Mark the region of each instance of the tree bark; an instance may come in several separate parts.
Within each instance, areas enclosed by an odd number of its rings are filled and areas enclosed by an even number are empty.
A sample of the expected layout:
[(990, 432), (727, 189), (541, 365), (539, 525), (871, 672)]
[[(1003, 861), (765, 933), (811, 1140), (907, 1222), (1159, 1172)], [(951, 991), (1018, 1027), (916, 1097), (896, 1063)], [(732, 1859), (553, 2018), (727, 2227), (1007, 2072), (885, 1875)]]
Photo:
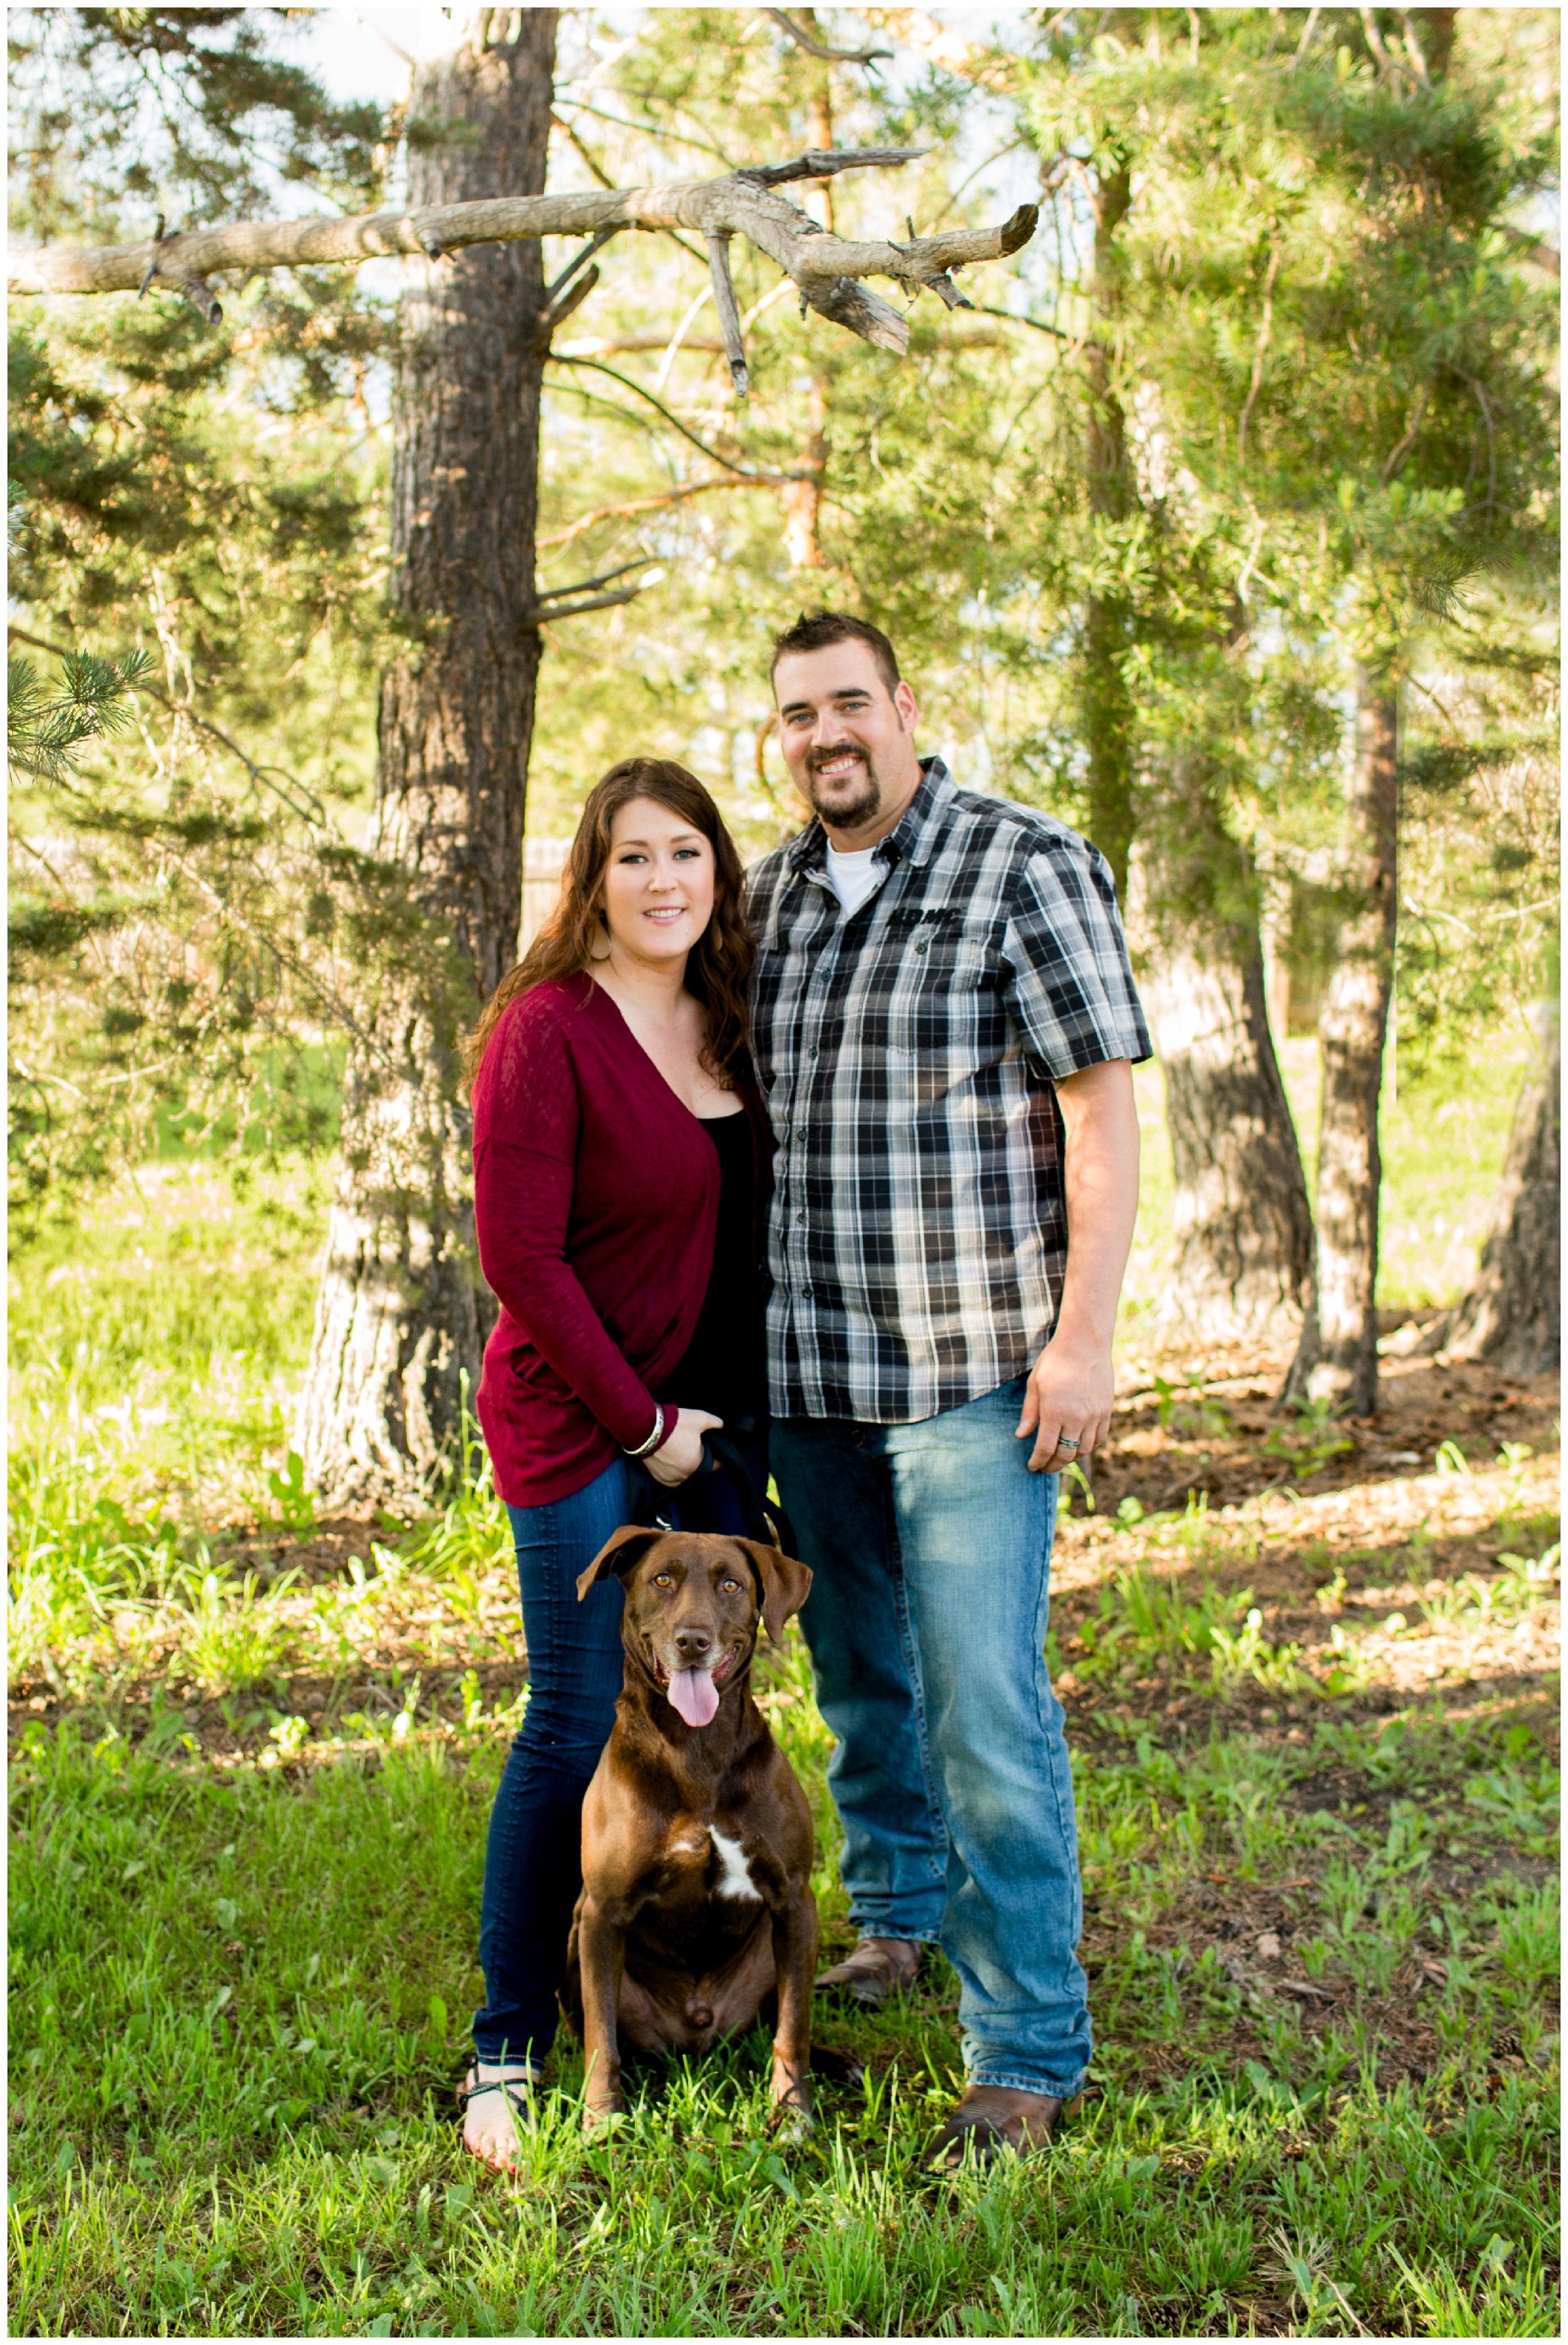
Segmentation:
[[(1126, 900), (1135, 830), (1141, 836), (1137, 927), (1145, 940), (1139, 985), (1163, 1069), (1176, 1191), (1177, 1273), (1159, 1319), (1161, 1333), (1186, 1332), (1209, 1342), (1268, 1340), (1300, 1327), (1310, 1267), (1311, 1220), (1296, 1135), (1268, 1023), (1255, 885), (1216, 807), (1200, 757), (1184, 758), (1168, 773), (1168, 795), (1152, 786), (1140, 825), (1136, 794), (1136, 715), (1126, 667), (1134, 616), (1124, 595), (1092, 592), (1086, 597), (1080, 712), (1088, 769), (1087, 825)], [(1086, 450), (1090, 521), (1123, 522), (1138, 497), (1113, 367), (1121, 292), (1118, 232), (1131, 208), (1131, 166), (1102, 170), (1094, 191), (1096, 334), (1084, 347), (1090, 400)]]
[[(828, 453), (829, 380), (823, 359), (814, 352), (808, 396), (808, 429), (794, 467), (798, 477), (783, 489), (785, 545), (792, 571), (814, 570), (824, 567), (820, 523)], [(834, 144), (830, 63), (814, 8), (796, 10), (793, 28), (815, 46), (807, 52), (822, 59), (811, 93), (807, 113), (813, 147), (829, 152)], [(820, 229), (831, 235), (835, 229), (831, 181), (822, 183), (806, 193), (804, 204)]]
[(1361, 667), (1357, 675), (1356, 748), (1340, 889), (1346, 907), (1338, 959), (1326, 988), (1319, 1024), (1322, 1068), (1322, 1108), (1319, 1158), (1314, 1288), (1283, 1396), (1289, 1402), (1320, 1399), (1340, 1413), (1369, 1416), (1376, 1409), (1378, 1390), (1376, 1289), (1381, 1169), (1379, 1108), (1397, 931), (1397, 696), (1390, 677)]
[[(1129, 647), (1130, 614), (1125, 597), (1091, 592), (1087, 598), (1084, 626), (1081, 716), (1087, 762), (1088, 834), (1111, 867), (1118, 891), (1125, 900), (1134, 827), (1134, 729), (1131, 696), (1124, 663)], [(1111, 357), (1121, 290), (1117, 234), (1131, 206), (1130, 168), (1102, 172), (1094, 189), (1094, 289), (1098, 331), (1084, 346), (1090, 402), (1086, 452), (1090, 517), (1118, 522), (1127, 517), (1133, 501), (1123, 409), (1114, 383)]]
[[(328, 1507), (419, 1496), (450, 1447), (477, 1377), (491, 1308), (478, 1274), (470, 1205), (470, 1120), (460, 1103), (459, 1037), (516, 955), (527, 770), (541, 645), (535, 614), (535, 537), (544, 299), (538, 239), (469, 249), (448, 259), (410, 263), (394, 412), (392, 594), (409, 644), (381, 680), (374, 852), (404, 873), (417, 933), (361, 1015), (372, 1046), (351, 1051), (344, 1081), (342, 1152), (298, 1436), (308, 1476)], [(546, 170), (557, 11), (524, 9), (516, 40), (485, 50), (468, 46), (415, 71), (412, 115), (448, 134), (410, 157), (410, 200), (415, 208), (542, 188)]]
[(1521, 1090), (1488, 1239), (1482, 1246), (1475, 1284), (1423, 1343), (1422, 1350), (1442, 1349), (1452, 1357), (1487, 1361), (1504, 1373), (1523, 1376), (1545, 1375), (1560, 1365), (1561, 1244), (1561, 1037), (1555, 1005), (1552, 1005), (1546, 1050)]
[(1210, 1343), (1262, 1342), (1299, 1334), (1311, 1274), (1312, 1221), (1299, 1146), (1270, 1027), (1254, 878), (1199, 777), (1180, 774), (1166, 805), (1151, 807), (1140, 827), (1134, 895), (1140, 991), (1162, 1068), (1175, 1180), (1176, 1271), (1158, 1317), (1159, 1333)]
[[(1295, 1131), (1269, 1028), (1254, 880), (1219, 815), (1200, 756), (1182, 758), (1149, 787), (1140, 821), (1136, 785), (1136, 715), (1126, 667), (1134, 616), (1124, 596), (1090, 592), (1086, 604), (1080, 710), (1088, 768), (1088, 827), (1126, 898), (1136, 827), (1140, 840), (1136, 929), (1143, 944), (1139, 985), (1162, 1065), (1175, 1181), (1176, 1275), (1158, 1319), (1160, 1331), (1216, 1342), (1268, 1340), (1298, 1330), (1310, 1265), (1311, 1218)], [(1084, 348), (1090, 401), (1086, 451), (1090, 521), (1122, 522), (1138, 497), (1112, 363), (1121, 298), (1118, 232), (1131, 207), (1130, 166), (1102, 171), (1094, 192), (1096, 334)]]

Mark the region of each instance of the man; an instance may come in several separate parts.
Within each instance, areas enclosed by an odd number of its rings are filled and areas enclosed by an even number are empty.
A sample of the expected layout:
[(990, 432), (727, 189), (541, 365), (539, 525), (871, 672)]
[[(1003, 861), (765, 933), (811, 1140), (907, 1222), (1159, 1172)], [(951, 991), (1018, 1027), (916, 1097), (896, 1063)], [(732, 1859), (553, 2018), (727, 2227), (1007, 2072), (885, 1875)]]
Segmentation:
[(1058, 1473), (1104, 1439), (1113, 1404), (1111, 1334), (1137, 1205), (1138, 1142), (1129, 1063), (1150, 1053), (1106, 865), (1095, 849), (1052, 817), (956, 788), (941, 760), (916, 756), (916, 702), (885, 634), (856, 619), (820, 611), (777, 638), (774, 678), (784, 759), (817, 818), (752, 870), (748, 908), (758, 949), (754, 1048), (776, 1138), (769, 1317), (774, 1472), (814, 1585), (803, 1616), (821, 1711), (838, 1741), (830, 1771), (858, 1945), (819, 1982), (877, 2003), (913, 1978), (924, 1943), (939, 1943), (958, 1972), (967, 2088), (937, 2136), (933, 2164), (1042, 2143), (1082, 2083), (1091, 2042), (1078, 1942), (1082, 1913), (1070, 1766), (1043, 1657)]

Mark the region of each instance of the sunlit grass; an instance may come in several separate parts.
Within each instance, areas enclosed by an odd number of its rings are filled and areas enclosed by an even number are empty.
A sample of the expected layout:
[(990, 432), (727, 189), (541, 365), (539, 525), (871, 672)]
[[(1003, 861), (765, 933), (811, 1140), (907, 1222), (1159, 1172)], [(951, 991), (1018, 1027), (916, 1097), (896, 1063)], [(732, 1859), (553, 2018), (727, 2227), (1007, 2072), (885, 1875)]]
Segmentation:
[[(819, 2032), (867, 2062), (864, 2087), (823, 2089), (814, 2143), (785, 2151), (767, 2130), (762, 2035), (645, 2077), (612, 2145), (581, 2136), (581, 2059), (561, 2046), (514, 2181), (495, 2183), (461, 2155), (450, 2114), (479, 1981), (474, 1929), (490, 1798), (527, 1695), (505, 1518), (474, 1451), (435, 1510), (294, 1576), (315, 1504), (288, 1451), (290, 1406), (307, 1351), (322, 1204), (300, 1175), (268, 1175), (238, 1195), (210, 1168), (164, 1168), (13, 1270), (12, 1670), (54, 1687), (55, 1724), (24, 1715), (13, 1765), (11, 2328), (15, 2334), (1033, 2335), (1188, 2333), (1555, 2334), (1556, 1775), (1533, 1727), (1508, 1716), (1356, 1712), (1390, 1636), (1340, 1618), (1350, 1559), (1322, 1592), (1335, 1642), (1301, 1648), (1252, 1602), (1277, 1533), (1256, 1508), (1184, 1508), (1109, 1524), (1094, 1604), (1059, 1611), (1051, 1656), (1100, 1707), (1074, 1752), (1096, 2034), (1095, 2091), (1051, 2155), (933, 2189), (917, 2178), (919, 2150), (958, 2086), (955, 1977), (939, 1961), (896, 2010), (832, 2014)], [(1399, 1602), (1444, 1634), (1527, 1630), (1554, 1593), (1555, 1558), (1527, 1450), (1466, 1458), (1451, 1444), (1406, 1548), (1367, 1565), (1430, 1591)], [(823, 1725), (797, 1635), (759, 1669), (759, 1696), (805, 1784), (818, 1830), (814, 1887), (829, 1943), (847, 1934)], [(1451, 1501), (1495, 1524), (1496, 1568), (1436, 1584), (1425, 1558)], [(1287, 1950), (1278, 1961), (1209, 1924), (1260, 1902)], [(1167, 1397), (1171, 1433), (1206, 1432), (1217, 1401), (1175, 1380)], [(1263, 1740), (1223, 1705), (1268, 1696), (1300, 1725)], [(1190, 1733), (1135, 1696), (1153, 1685), (1206, 1706)], [(1428, 2046), (1419, 2070), (1390, 2053), (1417, 2005)], [(1290, 1424), (1292, 1471), (1310, 1473), (1321, 1432)]]
[[(310, 1500), (288, 1462), (293, 1408), (307, 1355), (326, 1198), (323, 1170), (297, 1163), (234, 1179), (225, 1166), (201, 1160), (153, 1163), (99, 1202), (77, 1226), (49, 1232), (14, 1262), (10, 1280), (13, 1559), (34, 1618), (47, 1616), (57, 1637), (93, 1614), (94, 1599), (139, 1594), (137, 1579), (174, 1569), (177, 1542), (258, 1518), (300, 1528)], [(1386, 1113), (1383, 1304), (1450, 1301), (1470, 1277), (1501, 1159), (1519, 1070), (1501, 1051), (1485, 1056), (1462, 1106), (1405, 1096)], [(1170, 1169), (1158, 1066), (1137, 1074), (1144, 1150), (1143, 1204), (1122, 1317), (1123, 1338), (1135, 1342), (1169, 1274)], [(1310, 1162), (1317, 1113), (1316, 1044), (1292, 1040), (1284, 1051), (1287, 1078)], [(470, 1514), (427, 1529), (431, 1559), (460, 1564), (453, 1544), (470, 1537)], [(1300, 1447), (1308, 1436), (1288, 1427), (1279, 1437)], [(198, 1586), (210, 1559), (190, 1554)]]
[(267, 1467), (284, 1464), (294, 1397), (309, 1344), (315, 1271), (326, 1206), (320, 1177), (300, 1163), (235, 1182), (221, 1165), (154, 1164), (97, 1202), (78, 1225), (51, 1232), (12, 1262), (9, 1282), (11, 1451), (24, 1479), (20, 1513), (89, 1524), (98, 1499), (110, 1497), (127, 1518), (211, 1525), (269, 1513)]
[[(14, 1782), (12, 2325), (16, 2333), (1009, 2334), (1233, 2332), (1285, 2309), (1280, 2232), (1337, 2291), (1314, 2308), (1319, 2332), (1441, 2333), (1462, 2299), (1528, 2335), (1556, 2333), (1549, 2258), (1550, 2058), (1541, 2014), (1556, 1963), (1555, 1899), (1500, 1872), (1479, 1898), (1444, 1901), (1427, 1883), (1438, 1837), (1499, 1849), (1497, 1821), (1468, 1804), (1468, 1785), (1507, 1754), (1489, 1731), (1455, 1738), (1415, 1720), (1374, 1744), (1377, 1786), (1396, 1795), (1385, 1822), (1299, 1813), (1292, 1783), (1337, 1755), (1330, 1727), (1300, 1757), (1232, 1737), (1178, 1759), (1144, 1735), (1122, 1760), (1077, 1764), (1086, 1893), (1105, 1946), (1093, 1965), (1100, 2089), (1052, 2156), (931, 2192), (911, 2165), (956, 2084), (950, 1975), (940, 1964), (896, 2015), (836, 2016), (823, 2031), (872, 2062), (865, 2088), (823, 2092), (814, 2144), (781, 2152), (767, 2131), (762, 2035), (646, 2078), (612, 2146), (583, 2143), (579, 2056), (563, 2048), (513, 2184), (492, 2184), (462, 2157), (448, 2100), (478, 1982), (471, 1954), (485, 1817), (505, 1736), (389, 1725), (300, 1771), (227, 1768), (31, 1728)], [(1145, 1934), (1214, 1872), (1288, 1886), (1299, 1960), (1339, 1996), (1333, 2025), (1310, 2035), (1292, 2006), (1259, 2011), (1246, 1978), (1206, 1954), (1186, 1964)], [(1381, 2089), (1361, 2007), (1423, 1946), (1444, 1964), (1433, 2001), (1443, 2049), (1424, 2083)], [(793, 1656), (769, 1672), (772, 1717), (822, 1808), (822, 1733)], [(1497, 2077), (1492, 2043), (1504, 2028), (1548, 2069)], [(1180, 2069), (1150, 2085), (1148, 2057), (1179, 2045)]]

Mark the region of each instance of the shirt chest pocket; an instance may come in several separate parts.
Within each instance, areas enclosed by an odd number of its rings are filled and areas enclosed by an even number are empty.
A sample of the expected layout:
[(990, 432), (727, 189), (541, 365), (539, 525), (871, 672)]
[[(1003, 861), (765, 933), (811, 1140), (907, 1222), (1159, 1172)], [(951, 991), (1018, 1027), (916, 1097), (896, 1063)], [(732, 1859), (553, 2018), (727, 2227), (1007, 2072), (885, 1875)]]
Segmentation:
[(904, 923), (885, 940), (881, 991), (885, 1009), (885, 1045), (894, 1054), (946, 1052), (956, 1036), (976, 1031), (996, 1001), (998, 967), (985, 933), (966, 929), (956, 919), (928, 916)]

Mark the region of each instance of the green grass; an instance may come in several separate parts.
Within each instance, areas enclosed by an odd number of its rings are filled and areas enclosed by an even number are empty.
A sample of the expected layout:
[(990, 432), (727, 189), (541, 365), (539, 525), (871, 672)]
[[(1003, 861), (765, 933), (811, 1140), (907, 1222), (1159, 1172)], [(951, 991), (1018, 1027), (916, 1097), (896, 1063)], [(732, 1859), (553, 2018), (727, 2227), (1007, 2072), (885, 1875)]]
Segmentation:
[(239, 1175), (206, 1162), (144, 1166), (135, 1180), (100, 1197), (78, 1227), (54, 1227), (13, 1262), (9, 1280), (12, 1457), (56, 1496), (39, 1501), (40, 1511), (56, 1513), (64, 1493), (74, 1518), (95, 1490), (111, 1496), (133, 1517), (175, 1512), (187, 1520), (219, 1521), (267, 1511), (263, 1457), (281, 1452), (312, 1325), (316, 1263), (324, 1233), (327, 1202), (323, 1173), (297, 1161), (279, 1170)]
[[(938, 1961), (893, 2013), (838, 2015), (819, 2032), (867, 2062), (863, 2088), (823, 2090), (814, 2143), (785, 2150), (767, 2130), (762, 2038), (647, 2077), (612, 2142), (582, 2139), (578, 2056), (562, 2047), (515, 2182), (493, 2181), (460, 2152), (450, 2096), (465, 2060), (485, 1822), (506, 1742), (525, 1701), (501, 1510), (481, 1485), (359, 1557), (309, 1547), (313, 1502), (288, 1459), (289, 1406), (307, 1349), (324, 1199), (299, 1171), (258, 1174), (241, 1190), (200, 1164), (155, 1167), (70, 1239), (55, 1233), (13, 1269), (12, 1669), (35, 1692), (12, 1746), (10, 2323), (13, 2334), (1005, 2335), (1203, 2333), (1555, 2335), (1555, 1781), (1534, 1709), (1482, 1689), (1447, 1715), (1395, 1699), (1352, 1634), (1326, 1661), (1266, 1632), (1251, 1583), (1278, 1562), (1254, 1522), (1190, 1511), (1121, 1521), (1092, 1597), (1059, 1614), (1080, 1695), (1075, 1745), (1097, 2052), (1090, 2096), (1050, 2154), (935, 2188), (917, 2178), (918, 2151), (958, 2085), (954, 1976)], [(1551, 1597), (1550, 1526), (1513, 1509), (1476, 1563), (1419, 1608), (1450, 1636), (1533, 1621)], [(762, 1671), (761, 1693), (814, 1802), (824, 1932), (845, 1942), (823, 1728), (795, 1639)], [(1444, 1127), (1391, 1167), (1396, 1197), (1446, 1178)], [(1217, 1403), (1174, 1385), (1160, 1406), (1173, 1438), (1202, 1430)]]
[[(651, 2080), (612, 2144), (585, 2144), (579, 2127), (581, 2060), (565, 2051), (514, 2185), (491, 2184), (460, 2153), (448, 2108), (469, 2007), (480, 1992), (471, 1955), (486, 1816), (502, 1749), (495, 1733), (429, 1726), (298, 1768), (223, 1767), (33, 1726), (16, 1757), (12, 1873), (12, 2333), (726, 2335), (1239, 2333), (1289, 2307), (1321, 2332), (1555, 2334), (1549, 2178), (1553, 2102), (1541, 2014), (1556, 1963), (1555, 1897), (1493, 1866), (1520, 1824), (1550, 1830), (1551, 1783), (1513, 1826), (1474, 1793), (1509, 1766), (1506, 1734), (1410, 1720), (1370, 1740), (1330, 1724), (1289, 1758), (1236, 1735), (1173, 1754), (1143, 1733), (1123, 1755), (1077, 1763), (1100, 2091), (1050, 2157), (933, 2192), (912, 2178), (911, 2159), (956, 2086), (951, 1974), (940, 1970), (906, 2010), (826, 2028), (872, 2062), (864, 2089), (823, 2093), (815, 2143), (784, 2152), (767, 2133), (762, 2038)], [(1327, 2025), (1160, 1928), (1214, 1872), (1277, 1892), (1300, 1968), (1338, 1997)], [(1427, 2075), (1380, 2082), (1377, 2008), (1415, 1951), (1442, 1960)], [(804, 1692), (797, 1650), (772, 1670), (771, 1711), (823, 1814), (823, 1732)], [(1300, 1809), (1294, 1785), (1349, 1761), (1372, 1818)], [(1445, 1894), (1437, 1851), (1481, 1867), (1474, 1894)]]

